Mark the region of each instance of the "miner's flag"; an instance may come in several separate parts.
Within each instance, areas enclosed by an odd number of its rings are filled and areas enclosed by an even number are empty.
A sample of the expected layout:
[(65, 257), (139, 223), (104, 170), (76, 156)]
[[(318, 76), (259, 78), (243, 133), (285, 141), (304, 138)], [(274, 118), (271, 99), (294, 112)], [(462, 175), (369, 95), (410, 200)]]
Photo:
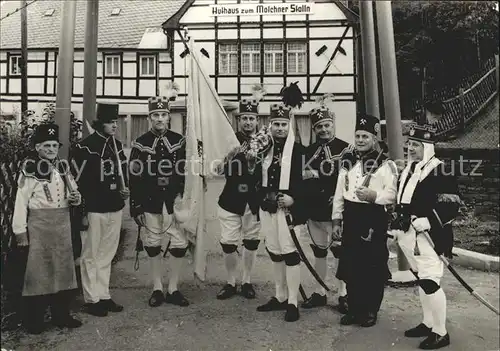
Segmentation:
[(206, 249), (205, 208), (206, 204), (205, 197), (204, 182), (216, 173), (215, 169), (227, 157), (233, 154), (239, 148), (240, 144), (229, 121), (227, 114), (211, 81), (201, 64), (201, 59), (193, 39), (189, 39), (188, 47), (189, 51), (188, 62), (189, 71), (188, 84), (186, 130), (186, 174), (184, 195), (180, 203), (176, 205), (176, 216), (181, 226), (187, 233), (190, 241), (194, 246), (194, 274), (204, 282), (206, 273)]

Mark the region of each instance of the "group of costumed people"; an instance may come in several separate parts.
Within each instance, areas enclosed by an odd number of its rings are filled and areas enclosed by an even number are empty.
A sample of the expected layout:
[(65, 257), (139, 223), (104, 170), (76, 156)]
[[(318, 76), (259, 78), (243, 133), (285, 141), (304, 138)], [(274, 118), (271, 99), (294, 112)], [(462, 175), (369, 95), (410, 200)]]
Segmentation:
[[(415, 124), (409, 134), (407, 165), (400, 174), (395, 165), (378, 146), (379, 120), (365, 113), (357, 116), (353, 146), (335, 135), (335, 114), (324, 105), (312, 109), (309, 114), (316, 141), (307, 147), (298, 142), (294, 130), (294, 109), (302, 103), (271, 104), (269, 112), (269, 124), (259, 129), (259, 98), (248, 98), (240, 101), (237, 137), (241, 146), (238, 153), (227, 159), (219, 169), (227, 180), (218, 199), (218, 215), (221, 231), (220, 243), (224, 257), (227, 279), (215, 298), (224, 300), (238, 294), (248, 299), (256, 298), (252, 275), (260, 240), (264, 240), (274, 274), (275, 294), (265, 303), (257, 307), (258, 312), (285, 311), (284, 319), (290, 323), (299, 320), (300, 268), (304, 257), (293, 228), (298, 225), (306, 225), (310, 236), (316, 274), (324, 281), (327, 275), (327, 257), (330, 249), (337, 261), (338, 309), (343, 315), (341, 325), (375, 326), (384, 294), (384, 286), (389, 277), (387, 240), (389, 231), (396, 238), (418, 279), (423, 318), (420, 324), (404, 333), (409, 337), (425, 337), (419, 347), (423, 349), (435, 349), (451, 344), (446, 327), (446, 297), (440, 285), (444, 267), (438, 255), (450, 256), (453, 244), (451, 221), (457, 216), (460, 200), (455, 180), (443, 172), (443, 163), (435, 156), (432, 130)], [(39, 125), (32, 140), (38, 156), (26, 161), (19, 177), (13, 224), (18, 245), (30, 247), (22, 294), (26, 298), (24, 326), (31, 333), (43, 332), (45, 308), (50, 304), (52, 323), (60, 327), (77, 328), (82, 323), (70, 315), (70, 304), (77, 286), (71, 237), (70, 207), (77, 207), (85, 224), (81, 229), (81, 276), (84, 300), (88, 313), (101, 317), (124, 309), (111, 298), (109, 287), (112, 260), (117, 250), (125, 201), (130, 200), (130, 214), (141, 230), (140, 239), (149, 261), (153, 288), (147, 304), (154, 308), (166, 303), (184, 307), (190, 304), (178, 288), (190, 242), (176, 215), (175, 206), (183, 196), (186, 180), (183, 166), (186, 162), (186, 138), (170, 129), (170, 103), (168, 97), (151, 97), (148, 102), (151, 129), (134, 141), (128, 163), (121, 144), (116, 138), (118, 105), (98, 104), (94, 132), (71, 150), (72, 169), (63, 168), (58, 160), (59, 134), (57, 125)], [(319, 284), (300, 306), (306, 310), (327, 305), (326, 287)], [(170, 253), (168, 288), (164, 290), (163, 283), (165, 250)], [(389, 224), (387, 208), (396, 204), (395, 219)], [(240, 245), (243, 273), (239, 284), (237, 277)]]

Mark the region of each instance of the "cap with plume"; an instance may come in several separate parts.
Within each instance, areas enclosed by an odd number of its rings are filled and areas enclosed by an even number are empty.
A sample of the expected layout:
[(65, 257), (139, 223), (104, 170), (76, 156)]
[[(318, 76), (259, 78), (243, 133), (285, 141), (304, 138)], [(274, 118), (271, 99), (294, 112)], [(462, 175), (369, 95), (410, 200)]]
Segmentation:
[(258, 102), (262, 100), (267, 93), (267, 92), (264, 85), (262, 84), (254, 84), (252, 87), (252, 97)]
[(287, 106), (289, 106), (293, 108), (300, 108), (302, 105), (304, 101), (301, 90), (298, 86), (298, 82), (299, 81), (291, 83), (287, 88), (286, 86), (281, 89), (280, 94), (282, 97), (282, 102)]

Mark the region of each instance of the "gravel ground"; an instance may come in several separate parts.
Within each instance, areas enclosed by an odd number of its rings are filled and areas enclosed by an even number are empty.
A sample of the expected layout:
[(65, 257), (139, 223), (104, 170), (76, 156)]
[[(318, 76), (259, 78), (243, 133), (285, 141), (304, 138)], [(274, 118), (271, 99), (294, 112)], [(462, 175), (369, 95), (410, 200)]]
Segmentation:
[[(421, 312), (416, 288), (387, 288), (378, 323), (375, 327), (364, 329), (360, 327), (345, 327), (339, 325), (340, 315), (330, 307), (336, 302), (335, 288), (329, 294), (329, 306), (313, 310), (301, 310), (301, 319), (295, 323), (288, 323), (283, 320), (284, 312), (259, 313), (254, 309), (260, 304), (265, 302), (274, 292), (270, 260), (261, 246), (253, 276), (257, 294), (256, 300), (247, 300), (239, 296), (226, 301), (216, 300), (215, 295), (224, 282), (225, 275), (223, 259), (217, 246), (217, 223), (213, 214), (209, 216), (208, 231), (212, 237), (214, 245), (208, 258), (208, 269), (206, 282), (194, 281), (191, 266), (186, 267), (180, 289), (191, 303), (189, 307), (166, 305), (153, 309), (146, 304), (151, 292), (146, 254), (141, 252), (139, 270), (134, 270), (136, 229), (132, 220), (125, 213), (123, 226), (126, 230), (119, 261), (113, 266), (111, 286), (113, 298), (125, 306), (125, 311), (102, 318), (91, 316), (83, 312), (76, 314), (85, 323), (81, 328), (72, 331), (52, 329), (41, 335), (33, 336), (18, 332), (2, 333), (2, 349), (23, 350), (261, 350), (382, 350), (416, 350), (420, 340), (404, 338), (403, 331), (421, 322)], [(443, 283), (448, 299), (448, 327), (452, 342), (448, 350), (464, 350), (486, 351), (499, 349), (499, 317), (475, 300), (448, 272)], [(488, 300), (498, 307), (499, 291), (499, 274), (456, 268), (466, 281)], [(303, 284), (307, 292), (311, 292), (314, 286), (313, 279), (303, 267)], [(335, 267), (334, 260), (329, 255), (329, 277), (326, 283), (334, 288), (333, 272)], [(220, 190), (220, 184), (209, 186), (209, 197), (213, 199)], [(391, 268), (396, 269), (396, 259), (391, 259)], [(302, 238), (304, 248), (308, 248), (306, 238)], [(165, 276), (168, 277), (168, 261)], [(305, 253), (312, 255), (309, 249)]]

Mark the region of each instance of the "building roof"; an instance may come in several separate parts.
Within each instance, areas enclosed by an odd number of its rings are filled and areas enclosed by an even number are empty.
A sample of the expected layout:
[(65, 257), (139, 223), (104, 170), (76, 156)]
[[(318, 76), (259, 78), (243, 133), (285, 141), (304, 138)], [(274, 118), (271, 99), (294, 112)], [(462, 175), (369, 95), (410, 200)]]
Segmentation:
[[(99, 48), (137, 48), (148, 28), (161, 28), (162, 23), (176, 13), (186, 1), (182, 0), (105, 0), (99, 2), (99, 25), (98, 44)], [(64, 2), (59, 0), (28, 0), (27, 13), (28, 48), (57, 48), (60, 44), (61, 18)], [(2, 3), (0, 27), (0, 49), (20, 49), (21, 45), (20, 22), (21, 10), (6, 17), (8, 13), (14, 12), (19, 7), (20, 1), (7, 1)], [(86, 0), (71, 0), (77, 3), (75, 30), (75, 48), (83, 48), (85, 35)], [(120, 9), (119, 15), (110, 15), (114, 9)], [(45, 12), (54, 10), (51, 16), (45, 16)]]
[(465, 133), (461, 134), (454, 140), (437, 143), (437, 148), (470, 149), (499, 149), (499, 95), (497, 94), (488, 105), (484, 108), (470, 125), (466, 127)]

